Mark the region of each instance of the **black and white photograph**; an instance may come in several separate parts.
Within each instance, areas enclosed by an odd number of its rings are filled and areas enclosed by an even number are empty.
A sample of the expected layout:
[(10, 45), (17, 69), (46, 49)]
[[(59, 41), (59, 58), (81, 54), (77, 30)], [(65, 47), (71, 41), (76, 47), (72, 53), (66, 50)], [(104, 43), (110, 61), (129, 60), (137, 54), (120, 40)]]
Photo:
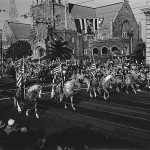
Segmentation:
[(150, 150), (150, 0), (49, 0), (0, 0), (0, 150)]

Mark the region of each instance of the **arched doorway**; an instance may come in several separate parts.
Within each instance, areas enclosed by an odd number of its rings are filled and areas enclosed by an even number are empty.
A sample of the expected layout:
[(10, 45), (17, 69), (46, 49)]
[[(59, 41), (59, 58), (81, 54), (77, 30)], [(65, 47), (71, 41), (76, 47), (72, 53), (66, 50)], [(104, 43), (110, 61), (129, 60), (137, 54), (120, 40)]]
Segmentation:
[(44, 56), (45, 52), (45, 49), (43, 47), (39, 46), (36, 48), (36, 57), (40, 57)]

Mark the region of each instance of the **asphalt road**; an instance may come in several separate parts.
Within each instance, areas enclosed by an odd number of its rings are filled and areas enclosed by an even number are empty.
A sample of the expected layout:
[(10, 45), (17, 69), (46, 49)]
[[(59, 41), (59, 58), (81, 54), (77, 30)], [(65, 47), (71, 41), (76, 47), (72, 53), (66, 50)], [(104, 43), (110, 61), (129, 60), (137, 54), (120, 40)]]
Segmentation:
[[(42, 128), (45, 130), (45, 136), (48, 137), (49, 142), (48, 147), (54, 148), (58, 145), (75, 145), (78, 149), (85, 145), (92, 149), (145, 149), (149, 147), (149, 145), (145, 145), (140, 143), (136, 143), (136, 140), (129, 140), (124, 138), (124, 133), (119, 133), (121, 132), (120, 127), (116, 129), (114, 126), (113, 131), (105, 125), (107, 124), (102, 122), (101, 123), (98, 119), (108, 121), (123, 120), (119, 122), (121, 125), (126, 123), (123, 118), (123, 116), (116, 116), (112, 117), (112, 112), (117, 111), (114, 113), (122, 112), (122, 114), (127, 113), (126, 116), (131, 110), (132, 116), (140, 115), (142, 119), (145, 115), (148, 119), (144, 122), (139, 122), (134, 118), (133, 124), (137, 124), (141, 123), (141, 125), (148, 122), (149, 117), (148, 112), (144, 113), (145, 109), (149, 112), (149, 104), (144, 104), (149, 102), (150, 94), (148, 93), (138, 93), (137, 95), (133, 95), (133, 92), (128, 95), (125, 93), (117, 94), (113, 93), (108, 103), (104, 105), (105, 102), (102, 97), (98, 97), (97, 99), (91, 100), (84, 90), (79, 91), (79, 92), (75, 98), (75, 101), (77, 101), (77, 106), (76, 104), (77, 111), (73, 112), (70, 107), (66, 111), (62, 105), (58, 106), (55, 102), (48, 100), (49, 96), (50, 95), (46, 93), (50, 91), (48, 87), (43, 90), (43, 99), (39, 102), (44, 106), (39, 106), (40, 119), (36, 119), (36, 118), (33, 112), (31, 112), (29, 117), (27, 118), (24, 113), (19, 114), (12, 106), (13, 104), (13, 98), (15, 90), (15, 84), (12, 80), (4, 79), (0, 79), (0, 115), (5, 122), (12, 118), (21, 123), (35, 130)], [(91, 120), (98, 120), (100, 125), (95, 126), (97, 123), (92, 122)], [(105, 113), (99, 111), (105, 108)], [(136, 102), (138, 101), (142, 103), (142, 105)], [(115, 105), (120, 103), (119, 107)], [(99, 126), (103, 124), (103, 128)], [(92, 107), (95, 109), (88, 109)], [(90, 121), (85, 121), (89, 119)], [(82, 98), (86, 98), (83, 100)], [(125, 99), (124, 101), (121, 99)], [(88, 119), (86, 119), (87, 115)], [(130, 121), (132, 121), (132, 117)]]

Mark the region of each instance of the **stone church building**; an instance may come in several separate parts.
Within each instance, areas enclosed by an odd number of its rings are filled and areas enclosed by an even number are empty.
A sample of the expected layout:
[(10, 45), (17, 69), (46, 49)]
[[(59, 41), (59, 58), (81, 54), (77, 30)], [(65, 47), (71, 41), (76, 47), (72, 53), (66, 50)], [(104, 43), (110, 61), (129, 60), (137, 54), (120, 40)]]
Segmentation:
[[(127, 56), (131, 55), (134, 56), (136, 52), (137, 46), (141, 37), (141, 26), (137, 22), (132, 11), (130, 6), (127, 0), (124, 0), (124, 2), (115, 3), (110, 5), (101, 6), (94, 8), (69, 3), (65, 5), (61, 0), (55, 0), (54, 2), (51, 0), (45, 0), (38, 4), (33, 3), (31, 6), (31, 11), (33, 18), (33, 22), (32, 29), (30, 37), (30, 41), (32, 46), (34, 59), (37, 59), (44, 56), (46, 47), (45, 40), (47, 35), (47, 31), (46, 26), (49, 19), (55, 26), (59, 34), (63, 35), (64, 40), (68, 41), (70, 49), (73, 49), (74, 57), (77, 58), (92, 58), (94, 57), (99, 60), (101, 59), (105, 59), (109, 58), (116, 53), (121, 56)], [(83, 33), (78, 33), (76, 24), (74, 19), (90, 19), (93, 18), (103, 18), (102, 22), (93, 34)]]

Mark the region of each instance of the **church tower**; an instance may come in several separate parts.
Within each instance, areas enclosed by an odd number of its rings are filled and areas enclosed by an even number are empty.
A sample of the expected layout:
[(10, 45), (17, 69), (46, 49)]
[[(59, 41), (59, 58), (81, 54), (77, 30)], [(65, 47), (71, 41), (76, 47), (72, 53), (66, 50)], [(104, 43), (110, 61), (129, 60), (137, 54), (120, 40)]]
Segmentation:
[(9, 15), (9, 21), (14, 22), (18, 22), (18, 16), (17, 9), (16, 5), (15, 0), (10, 0), (10, 4)]

